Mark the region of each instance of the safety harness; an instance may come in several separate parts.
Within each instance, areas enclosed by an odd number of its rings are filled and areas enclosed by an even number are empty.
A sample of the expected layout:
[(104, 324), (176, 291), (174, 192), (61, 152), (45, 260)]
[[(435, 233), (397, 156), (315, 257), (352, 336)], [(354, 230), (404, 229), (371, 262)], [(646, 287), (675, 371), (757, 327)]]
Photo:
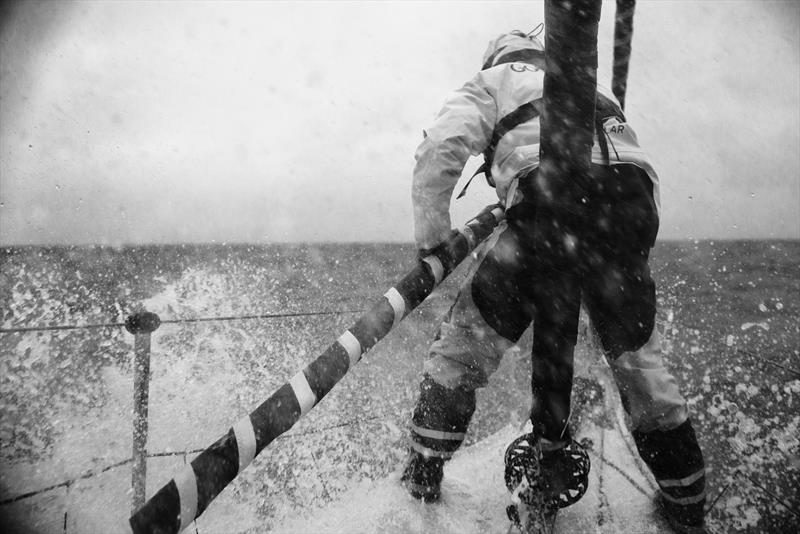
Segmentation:
[(500, 119), (495, 126), (491, 140), (488, 146), (483, 153), (484, 159), (483, 163), (470, 178), (456, 198), (462, 198), (466, 193), (468, 187), (477, 174), (484, 174), (488, 184), (495, 188), (495, 183), (491, 175), (491, 168), (496, 148), (503, 136), (518, 126), (541, 115), (542, 105), (542, 98), (538, 98), (520, 106), (516, 109)]
[[(472, 181), (478, 174), (484, 174), (487, 182), (491, 187), (495, 187), (495, 182), (491, 175), (491, 169), (497, 145), (504, 136), (518, 126), (542, 115), (543, 98), (537, 98), (520, 106), (500, 119), (495, 126), (490, 143), (483, 153), (484, 161), (464, 186), (457, 198), (463, 197)], [(609, 155), (607, 135), (603, 128), (603, 123), (610, 118), (616, 118), (621, 122), (625, 122), (624, 113), (618, 105), (604, 95), (597, 93), (595, 108), (595, 129), (605, 163), (609, 163)]]

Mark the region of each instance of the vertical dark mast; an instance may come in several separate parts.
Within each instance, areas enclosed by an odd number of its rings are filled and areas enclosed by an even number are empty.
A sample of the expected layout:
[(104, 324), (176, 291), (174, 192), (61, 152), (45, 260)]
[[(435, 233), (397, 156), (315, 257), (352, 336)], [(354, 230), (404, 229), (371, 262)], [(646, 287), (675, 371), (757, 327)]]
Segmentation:
[(602, 0), (545, 0), (545, 43), (546, 65), (541, 123), (540, 168), (533, 184), (534, 223), (532, 245), (538, 258), (541, 272), (548, 277), (549, 287), (542, 287), (537, 297), (533, 345), (532, 382), (533, 403), (531, 418), (535, 428), (549, 441), (563, 441), (567, 436), (573, 369), (573, 357), (580, 309), (581, 291), (579, 269), (583, 228), (587, 228), (585, 186), (589, 182), (594, 129), (597, 65), (597, 36)]
[(584, 177), (588, 173), (591, 161), (591, 148), (593, 143), (597, 66), (597, 36), (602, 0), (545, 0), (545, 36), (546, 72), (544, 79), (543, 114), (541, 121), (540, 170), (541, 175), (536, 192), (543, 195), (541, 202), (559, 204), (578, 200), (570, 193), (570, 184)]
[(635, 0), (616, 0), (616, 9), (614, 39), (614, 48), (612, 90), (618, 100), (622, 109), (624, 110), (627, 84), (628, 70), (630, 60), (633, 29), (633, 19), (635, 8)]

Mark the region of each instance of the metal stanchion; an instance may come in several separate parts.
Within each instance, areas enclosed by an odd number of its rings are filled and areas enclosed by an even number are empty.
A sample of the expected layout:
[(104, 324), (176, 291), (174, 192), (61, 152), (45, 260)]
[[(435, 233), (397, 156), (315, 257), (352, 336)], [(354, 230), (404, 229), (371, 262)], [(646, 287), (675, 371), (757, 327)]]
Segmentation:
[(145, 503), (145, 493), (147, 460), (148, 410), (151, 334), (160, 324), (160, 318), (155, 313), (144, 311), (129, 316), (125, 323), (126, 330), (135, 336), (134, 349), (135, 354), (134, 365), (134, 395), (133, 399), (134, 417), (133, 423), (132, 478), (132, 487), (133, 493), (132, 508), (134, 512)]

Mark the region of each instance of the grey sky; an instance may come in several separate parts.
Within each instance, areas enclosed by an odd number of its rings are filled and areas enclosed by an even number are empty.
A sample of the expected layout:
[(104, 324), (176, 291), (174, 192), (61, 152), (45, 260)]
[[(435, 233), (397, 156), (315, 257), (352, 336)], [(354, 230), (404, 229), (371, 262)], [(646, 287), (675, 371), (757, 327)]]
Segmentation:
[[(27, 2), (4, 8), (0, 46), (0, 244), (103, 244), (195, 242), (404, 241), (412, 240), (410, 188), (414, 149), (446, 95), (475, 73), (487, 41), (506, 30), (531, 28), (543, 19), (543, 4), (535, 2), (200, 2)], [(661, 238), (800, 238), (800, 3), (708, 0), (703, 2), (639, 1), (637, 8), (627, 104), (628, 113), (663, 180)], [(600, 32), (601, 83), (610, 84), (613, 2), (606, 1)], [(490, 189), (478, 184), (452, 211), (457, 224), (494, 199)]]

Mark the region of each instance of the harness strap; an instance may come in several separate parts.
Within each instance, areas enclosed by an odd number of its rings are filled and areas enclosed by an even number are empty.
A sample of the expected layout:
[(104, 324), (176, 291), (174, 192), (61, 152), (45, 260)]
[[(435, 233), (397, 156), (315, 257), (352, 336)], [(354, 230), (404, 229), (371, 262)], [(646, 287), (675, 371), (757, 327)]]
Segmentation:
[(603, 127), (604, 121), (610, 118), (616, 118), (622, 122), (626, 122), (624, 114), (620, 107), (611, 100), (598, 92), (596, 95), (595, 114), (595, 131), (601, 151), (603, 159), (607, 166), (610, 162), (607, 135)]
[(487, 182), (493, 187), (495, 185), (490, 173), (492, 162), (497, 145), (505, 134), (522, 124), (537, 117), (541, 114), (542, 99), (539, 98), (524, 104), (500, 119), (496, 125), (489, 145), (484, 152), (484, 162), (476, 171), (468, 181), (457, 197), (462, 198), (466, 193), (467, 189), (475, 176), (482, 173), (486, 176)]

